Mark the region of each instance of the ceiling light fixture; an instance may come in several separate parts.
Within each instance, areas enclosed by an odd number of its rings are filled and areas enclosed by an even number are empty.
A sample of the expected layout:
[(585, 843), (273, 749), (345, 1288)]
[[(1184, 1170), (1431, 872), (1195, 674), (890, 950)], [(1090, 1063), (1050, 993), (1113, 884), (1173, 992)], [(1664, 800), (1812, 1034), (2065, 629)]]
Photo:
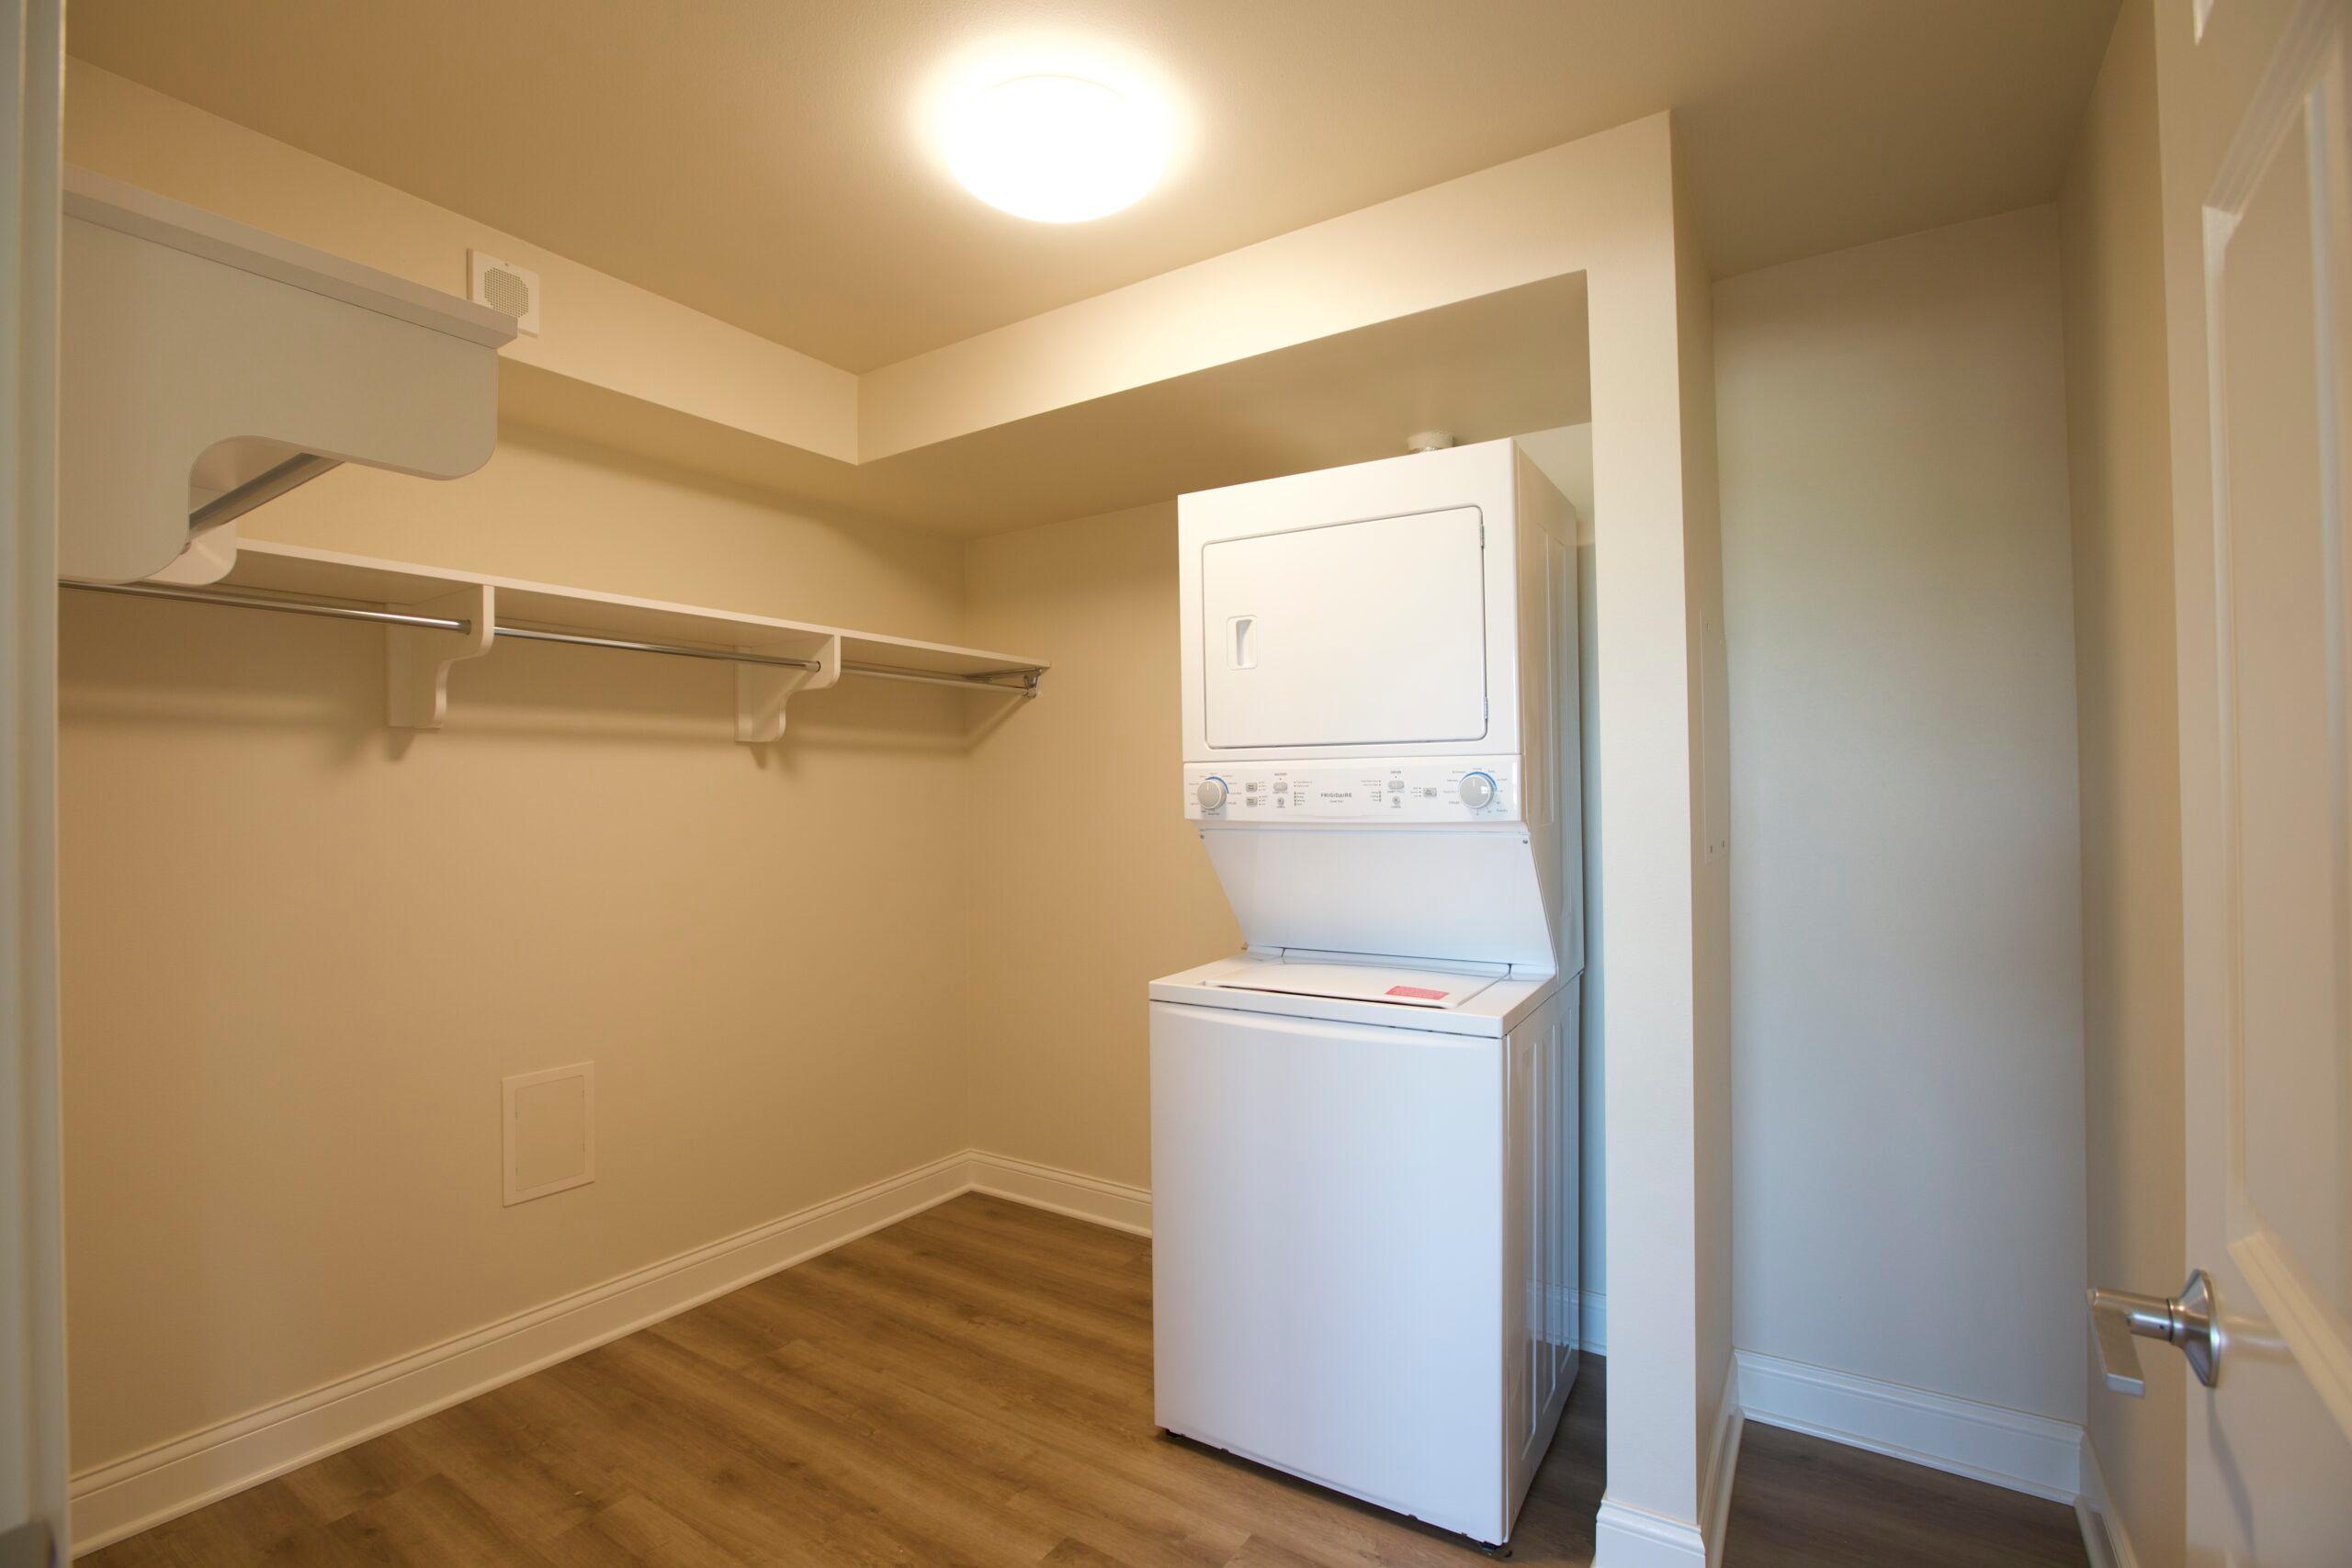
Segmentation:
[(948, 108), (942, 128), (946, 162), (956, 180), (983, 201), (1012, 215), (1046, 223), (1070, 223), (1097, 219), (1128, 207), (1155, 186), (1168, 160), (1169, 138), (1165, 118), (1141, 99), (1080, 76), (1034, 73), (999, 82), (967, 95)]

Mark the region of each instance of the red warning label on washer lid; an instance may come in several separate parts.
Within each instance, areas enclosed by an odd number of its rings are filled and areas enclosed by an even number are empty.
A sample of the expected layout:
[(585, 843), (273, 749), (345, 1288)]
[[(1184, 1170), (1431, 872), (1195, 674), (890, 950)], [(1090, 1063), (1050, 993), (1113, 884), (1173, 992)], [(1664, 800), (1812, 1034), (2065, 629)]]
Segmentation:
[(1430, 1000), (1442, 1000), (1448, 993), (1443, 990), (1410, 986), (1400, 985), (1388, 987), (1385, 994), (1389, 996)]

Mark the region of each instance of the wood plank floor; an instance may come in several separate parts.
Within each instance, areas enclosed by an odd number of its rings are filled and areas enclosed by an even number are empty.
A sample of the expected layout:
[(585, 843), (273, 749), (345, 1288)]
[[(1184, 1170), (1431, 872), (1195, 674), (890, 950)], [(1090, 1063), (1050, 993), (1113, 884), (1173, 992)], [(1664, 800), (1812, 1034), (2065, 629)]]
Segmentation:
[[(981, 1196), (967, 1196), (661, 1324), (130, 1539), (83, 1561), (100, 1568), (246, 1564), (562, 1564), (1148, 1565), (1228, 1568), (1483, 1563), (1491, 1560), (1466, 1542), (1157, 1432), (1151, 1424), (1149, 1242)], [(1736, 1568), (1851, 1564), (2085, 1563), (2069, 1509), (1807, 1439), (1750, 1427), (1739, 1470), (1728, 1555)], [(1589, 1565), (1602, 1476), (1605, 1366), (1589, 1357), (1554, 1450), (1538, 1476), (1511, 1547), (1514, 1564)]]
[(1902, 1564), (1905, 1568), (1973, 1568), (1994, 1563), (2017, 1568), (2089, 1568), (2074, 1508), (1821, 1439), (1750, 1423), (1742, 1437), (1725, 1560), (1736, 1568), (1820, 1568), (1826, 1565)]

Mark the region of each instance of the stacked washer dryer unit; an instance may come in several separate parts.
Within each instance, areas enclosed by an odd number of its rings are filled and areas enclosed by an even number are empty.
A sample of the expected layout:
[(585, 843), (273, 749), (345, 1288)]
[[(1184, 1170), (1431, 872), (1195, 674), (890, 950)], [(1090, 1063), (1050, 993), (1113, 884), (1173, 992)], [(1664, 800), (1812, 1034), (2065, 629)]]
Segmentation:
[(1513, 442), (1502, 440), (1191, 495), (1180, 501), (1185, 815), (1194, 821), (1245, 935), (1247, 952), (1151, 984), (1156, 1403), (1159, 1426), (1489, 1543), (1505, 1540), (1577, 1371), (1578, 1005), (1583, 953), (1576, 555), (1572, 509)]

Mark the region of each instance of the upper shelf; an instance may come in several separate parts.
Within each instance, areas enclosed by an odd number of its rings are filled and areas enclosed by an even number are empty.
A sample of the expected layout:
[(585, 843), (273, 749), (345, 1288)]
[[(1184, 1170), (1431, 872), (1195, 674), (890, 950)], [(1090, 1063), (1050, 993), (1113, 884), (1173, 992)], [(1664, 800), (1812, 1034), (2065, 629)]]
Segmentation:
[(497, 622), (576, 631), (611, 638), (700, 646), (713, 649), (786, 649), (837, 636), (844, 661), (906, 671), (963, 677), (1022, 677), (1049, 668), (1045, 661), (1020, 656), (821, 625), (395, 561), (277, 542), (248, 539), (240, 542), (236, 564), (220, 587), (378, 605), (413, 606), (441, 600), (456, 591), (479, 585), (494, 589)]
[(782, 735), (787, 699), (854, 674), (1034, 696), (1044, 661), (937, 643), (238, 538), (233, 517), (345, 460), (431, 478), (457, 479), (486, 462), (496, 441), (498, 350), (515, 334), (508, 316), (82, 170), (68, 171), (63, 212), (60, 575), (70, 586), (367, 620), (387, 627), (389, 722), (407, 728), (440, 726), (452, 664), (487, 653), (499, 637), (585, 644), (731, 662), (737, 670), (738, 739), (762, 742)]
[(450, 666), (489, 651), (499, 637), (571, 642), (730, 661), (737, 666), (738, 739), (762, 743), (783, 735), (786, 702), (800, 692), (831, 685), (844, 675), (923, 682), (1033, 697), (1048, 663), (1017, 655), (802, 622), (377, 558), (283, 543), (242, 540), (228, 577), (211, 587), (78, 584), (109, 591), (372, 620), (389, 624), (389, 721), (398, 728), (438, 728), (445, 714)]
[(279, 488), (342, 460), (436, 479), (459, 478), (489, 458), (497, 431), (497, 349), (514, 337), (514, 321), (503, 314), (81, 169), (66, 175), (62, 286), (60, 574), (74, 581), (125, 582), (166, 573), (176, 581), (212, 581), (227, 570), (234, 549), (191, 547), (191, 514), (207, 502), (275, 472)]

